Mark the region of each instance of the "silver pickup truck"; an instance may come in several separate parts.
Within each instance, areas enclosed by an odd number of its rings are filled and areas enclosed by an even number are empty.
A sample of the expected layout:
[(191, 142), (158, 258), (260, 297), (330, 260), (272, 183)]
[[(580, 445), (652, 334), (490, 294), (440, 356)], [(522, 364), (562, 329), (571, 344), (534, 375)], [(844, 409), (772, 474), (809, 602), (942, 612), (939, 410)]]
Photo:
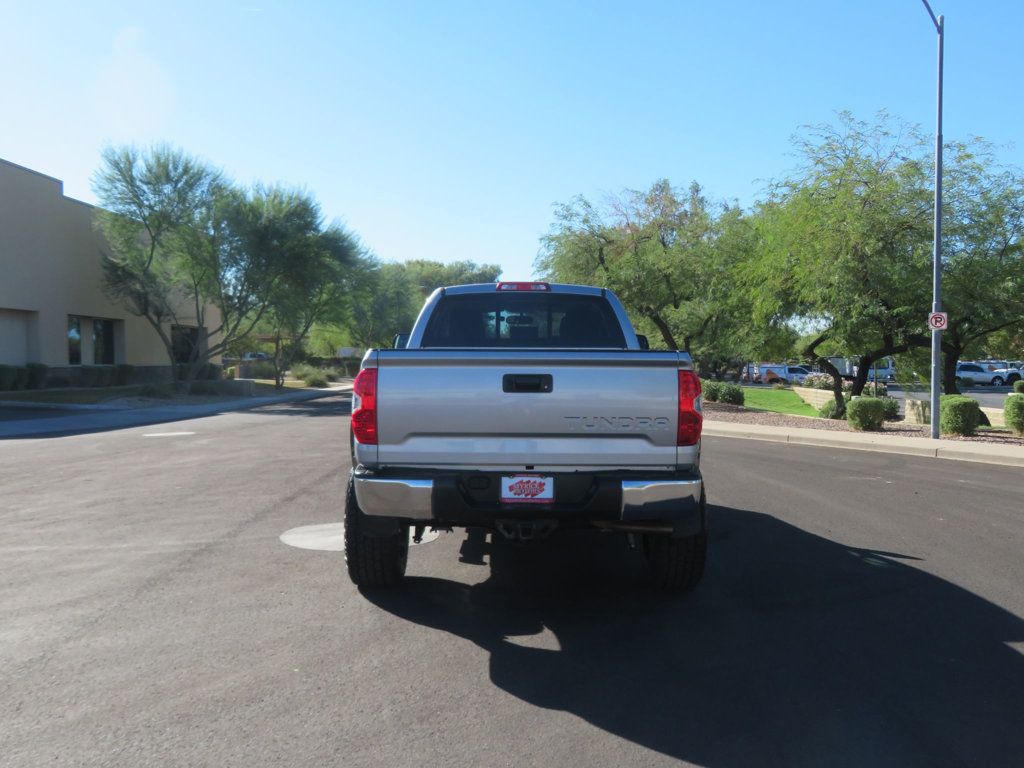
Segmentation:
[(506, 282), (439, 288), (427, 300), (403, 349), (368, 350), (354, 385), (351, 438), (353, 464), (345, 506), (345, 554), (350, 579), (364, 587), (392, 585), (404, 576), (410, 537), (417, 540), (427, 528), (482, 527), (504, 537), (524, 541), (545, 536), (557, 528), (594, 528), (624, 533), (641, 546), (657, 588), (679, 591), (693, 587), (702, 576), (706, 552), (707, 528), (705, 496), (699, 466), (702, 419), (700, 383), (687, 353), (646, 350), (646, 339), (637, 336), (618, 298), (606, 289), (572, 285)]

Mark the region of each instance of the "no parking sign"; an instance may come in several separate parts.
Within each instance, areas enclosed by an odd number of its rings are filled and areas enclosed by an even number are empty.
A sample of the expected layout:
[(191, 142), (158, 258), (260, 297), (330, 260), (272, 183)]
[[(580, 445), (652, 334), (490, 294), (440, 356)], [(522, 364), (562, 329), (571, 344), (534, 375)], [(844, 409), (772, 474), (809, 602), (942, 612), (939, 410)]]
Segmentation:
[(943, 330), (946, 328), (948, 321), (947, 313), (943, 312), (934, 312), (929, 315), (928, 322), (929, 327), (933, 330)]

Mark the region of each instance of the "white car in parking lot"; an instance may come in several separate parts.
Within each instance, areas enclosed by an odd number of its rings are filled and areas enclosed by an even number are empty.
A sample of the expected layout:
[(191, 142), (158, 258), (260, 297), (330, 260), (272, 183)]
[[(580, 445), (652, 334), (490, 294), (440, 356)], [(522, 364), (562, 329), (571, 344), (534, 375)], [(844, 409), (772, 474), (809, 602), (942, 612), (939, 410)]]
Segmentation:
[(956, 376), (957, 380), (970, 379), (976, 384), (981, 385), (1002, 386), (1008, 383), (1012, 383), (1022, 378), (1022, 372), (1015, 368), (989, 368), (987, 364), (972, 362), (965, 362), (957, 364)]

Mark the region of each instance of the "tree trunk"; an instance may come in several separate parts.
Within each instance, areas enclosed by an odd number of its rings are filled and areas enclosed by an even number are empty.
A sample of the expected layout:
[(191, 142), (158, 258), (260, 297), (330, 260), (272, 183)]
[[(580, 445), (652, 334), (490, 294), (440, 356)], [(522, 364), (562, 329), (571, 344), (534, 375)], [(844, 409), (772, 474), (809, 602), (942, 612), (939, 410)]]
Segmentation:
[(672, 332), (666, 321), (656, 313), (650, 312), (646, 314), (652, 322), (656, 325), (669, 349), (674, 350), (678, 350), (679, 348)]
[(957, 384), (957, 378), (956, 371), (960, 355), (962, 351), (954, 347), (948, 347), (944, 345), (943, 364), (943, 390), (945, 394), (961, 394)]
[(840, 414), (844, 414), (846, 410), (846, 403), (843, 396), (842, 387), (843, 382), (841, 374), (835, 366), (826, 358), (818, 357), (817, 362), (832, 378), (832, 390), (835, 403)]
[(825, 331), (804, 348), (803, 354), (806, 360), (813, 364), (817, 362), (832, 378), (832, 391), (838, 414), (844, 414), (846, 410), (846, 405), (842, 390), (842, 377), (838, 370), (827, 358), (820, 356), (817, 352), (817, 347), (827, 339), (830, 331)]
[(871, 367), (878, 358), (871, 355), (863, 355), (858, 358), (857, 367), (857, 371), (854, 377), (851, 393), (851, 396), (861, 396), (866, 385)]

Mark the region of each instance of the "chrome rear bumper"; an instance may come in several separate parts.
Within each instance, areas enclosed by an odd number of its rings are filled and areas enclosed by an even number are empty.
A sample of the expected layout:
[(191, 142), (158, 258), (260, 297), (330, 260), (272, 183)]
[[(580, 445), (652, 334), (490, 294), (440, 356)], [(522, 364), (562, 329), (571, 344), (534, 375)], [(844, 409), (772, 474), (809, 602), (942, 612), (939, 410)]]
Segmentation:
[[(699, 475), (681, 478), (617, 480), (621, 488), (621, 503), (618, 509), (606, 506), (594, 517), (609, 522), (619, 521), (625, 523), (663, 521), (667, 523), (699, 510), (702, 496), (702, 480)], [(366, 515), (415, 521), (429, 521), (439, 519), (434, 509), (435, 481), (429, 478), (378, 477), (357, 472), (354, 476), (355, 492), (361, 511)], [(450, 503), (442, 505), (446, 508), (454, 506)], [(553, 515), (558, 516), (557, 506)]]

